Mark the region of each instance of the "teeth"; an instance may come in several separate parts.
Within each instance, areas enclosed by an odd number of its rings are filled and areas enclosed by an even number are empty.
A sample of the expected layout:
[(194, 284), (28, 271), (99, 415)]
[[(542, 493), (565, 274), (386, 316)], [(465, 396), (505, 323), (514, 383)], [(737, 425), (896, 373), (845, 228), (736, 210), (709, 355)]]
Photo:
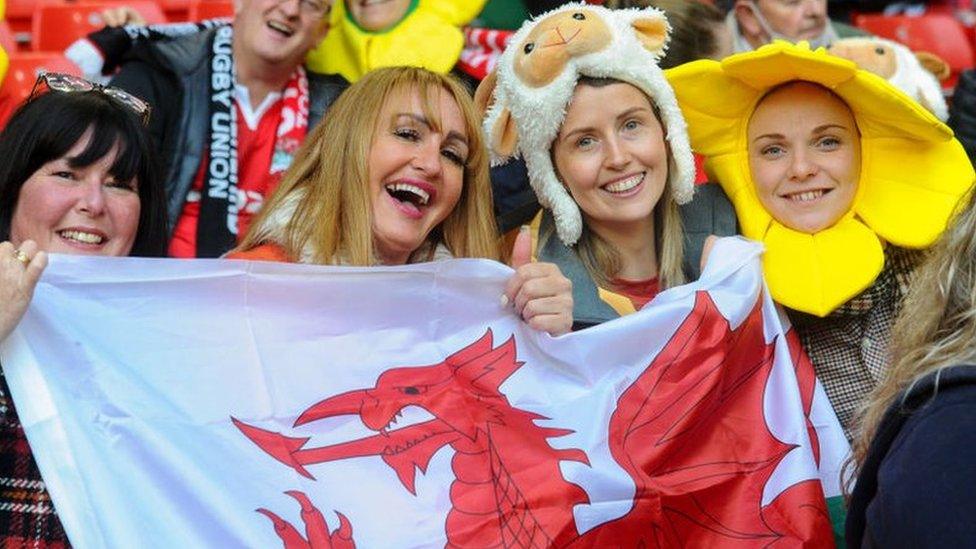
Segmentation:
[(809, 191), (788, 195), (788, 197), (791, 201), (804, 202), (811, 201), (821, 197), (824, 193), (824, 190), (817, 190), (813, 191)]
[(290, 36), (294, 32), (290, 28), (278, 22), (274, 21), (269, 21), (267, 24), (268, 26), (285, 34)]
[(396, 183), (387, 186), (388, 190), (393, 192), (402, 191), (409, 192), (419, 197), (419, 201), (421, 205), (426, 205), (429, 201), (429, 194), (417, 186), (405, 183)]
[(99, 244), (103, 242), (104, 238), (98, 235), (90, 233), (72, 230), (66, 230), (59, 233), (62, 237), (83, 243), (90, 244)]
[(644, 173), (640, 173), (630, 178), (609, 184), (603, 187), (606, 191), (616, 193), (625, 192), (634, 188), (641, 183), (644, 177)]

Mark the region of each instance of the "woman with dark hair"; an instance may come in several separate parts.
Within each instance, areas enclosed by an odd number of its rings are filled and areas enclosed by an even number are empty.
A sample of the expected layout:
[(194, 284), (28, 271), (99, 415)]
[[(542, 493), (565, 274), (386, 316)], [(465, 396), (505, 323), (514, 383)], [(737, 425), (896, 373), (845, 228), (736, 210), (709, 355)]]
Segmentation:
[[(0, 137), (0, 229), (0, 341), (4, 341), (23, 316), (50, 253), (109, 256), (164, 256), (166, 247), (165, 204), (149, 137), (144, 127), (149, 108), (137, 98), (115, 89), (100, 87), (68, 75), (46, 74), (37, 79), (52, 91), (32, 97), (12, 117)], [(67, 538), (55, 514), (16, 413), (4, 378), (0, 375), (0, 475), (5, 479), (0, 495), (0, 546), (67, 546)]]

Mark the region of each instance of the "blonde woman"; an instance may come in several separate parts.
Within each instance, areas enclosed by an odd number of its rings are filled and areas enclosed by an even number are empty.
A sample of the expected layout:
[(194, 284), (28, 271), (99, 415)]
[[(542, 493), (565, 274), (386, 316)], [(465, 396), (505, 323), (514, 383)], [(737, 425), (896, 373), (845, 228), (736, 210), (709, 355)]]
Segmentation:
[(893, 330), (892, 355), (896, 359), (885, 378), (868, 399), (855, 442), (855, 460), (860, 469), (850, 503), (847, 524), (848, 547), (970, 547), (976, 539), (976, 497), (972, 494), (976, 483), (976, 446), (972, 441), (976, 428), (976, 203), (973, 195), (952, 229), (947, 232), (927, 262), (922, 267)]
[[(337, 265), (395, 265), (460, 257), (499, 259), (500, 255), (493, 213), (486, 152), (470, 96), (454, 79), (419, 68), (401, 67), (374, 70), (344, 92), (332, 107), (328, 117), (310, 135), (280, 185), (231, 258), (254, 259)], [(529, 325), (556, 335), (570, 330), (572, 302), (570, 283), (553, 264), (519, 262), (505, 295)]]
[(482, 82), (476, 97), (487, 110), (485, 129), (496, 157), (505, 158), (519, 154), (525, 159), (531, 184), (544, 210), (533, 222), (536, 258), (556, 263), (574, 285), (574, 325), (578, 330), (637, 311), (664, 290), (696, 277), (705, 239), (710, 234), (734, 234), (735, 218), (730, 205), (715, 185), (699, 193), (696, 215), (683, 218), (678, 206), (692, 199), (695, 168), (682, 114), (657, 62), (668, 39), (669, 26), (662, 12), (655, 9), (611, 11), (601, 7), (569, 4), (521, 28), (499, 61), (497, 71)]
[(720, 62), (702, 59), (667, 71), (688, 123), (689, 136), (696, 151), (706, 157), (705, 170), (720, 183), (735, 206), (743, 235), (764, 243), (763, 272), (772, 298), (784, 308), (848, 437), (856, 410), (883, 376), (888, 364), (891, 327), (926, 249), (936, 242), (950, 221), (958, 200), (971, 188), (976, 172), (951, 130), (918, 103), (881, 78), (821, 48), (778, 41), (755, 51), (733, 55)]

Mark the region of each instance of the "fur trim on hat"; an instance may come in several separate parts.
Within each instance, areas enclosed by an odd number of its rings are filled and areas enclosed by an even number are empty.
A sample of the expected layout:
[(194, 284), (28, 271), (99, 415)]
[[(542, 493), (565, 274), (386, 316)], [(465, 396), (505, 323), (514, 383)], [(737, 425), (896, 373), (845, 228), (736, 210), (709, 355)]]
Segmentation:
[(691, 200), (694, 190), (695, 167), (684, 120), (672, 90), (657, 63), (665, 52), (670, 30), (663, 12), (654, 8), (615, 10), (579, 3), (563, 6), (526, 23), (511, 39), (494, 72), (479, 87), (476, 99), (479, 106), (487, 111), (484, 126), (492, 152), (492, 163), (498, 165), (519, 154), (525, 159), (531, 184), (541, 204), (552, 211), (560, 239), (568, 245), (575, 244), (582, 232), (582, 216), (578, 206), (556, 175), (549, 150), (558, 133), (580, 76), (617, 79), (631, 84), (644, 92), (658, 108), (670, 147), (668, 182), (676, 202), (683, 204)]

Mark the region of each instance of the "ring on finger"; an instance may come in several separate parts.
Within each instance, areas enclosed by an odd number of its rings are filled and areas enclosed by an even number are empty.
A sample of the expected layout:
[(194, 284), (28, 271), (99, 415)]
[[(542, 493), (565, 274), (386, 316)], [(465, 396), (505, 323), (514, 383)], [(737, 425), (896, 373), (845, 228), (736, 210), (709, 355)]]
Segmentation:
[(15, 258), (19, 261), (25, 266), (29, 264), (31, 260), (29, 256), (23, 250), (19, 249), (15, 251)]

